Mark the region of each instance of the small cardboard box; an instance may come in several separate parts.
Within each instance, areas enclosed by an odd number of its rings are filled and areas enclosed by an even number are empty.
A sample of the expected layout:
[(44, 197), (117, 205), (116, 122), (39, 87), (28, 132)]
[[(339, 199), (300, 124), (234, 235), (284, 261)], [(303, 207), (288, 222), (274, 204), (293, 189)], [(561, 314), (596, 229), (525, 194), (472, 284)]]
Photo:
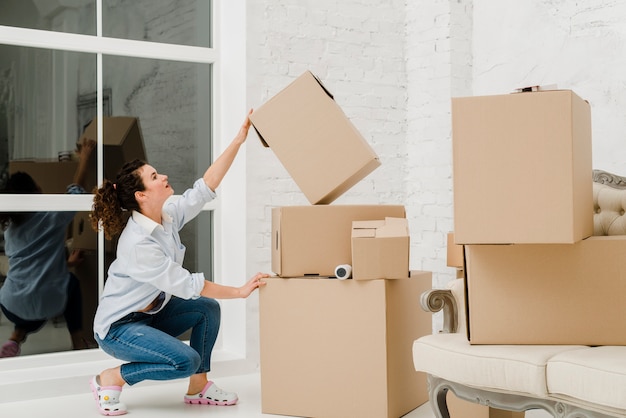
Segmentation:
[[(141, 130), (138, 118), (132, 117), (119, 117), (104, 117), (103, 122), (103, 137), (102, 139), (104, 151), (104, 177), (114, 182), (118, 172), (126, 162), (136, 159), (146, 160), (145, 148)], [(81, 140), (84, 137), (96, 140), (97, 136), (97, 118), (94, 118), (84, 131)]]
[(626, 236), (593, 236), (573, 244), (466, 245), (466, 279), (468, 306), (467, 327), (471, 344), (570, 344), (593, 345), (626, 345), (626, 294), (623, 290), (626, 286)]
[(541, 243), (573, 243), (592, 235), (593, 227), (591, 116), (589, 103), (567, 89), (491, 96), (454, 98), (452, 102), (453, 175), (455, 242), (461, 244)]
[[(44, 194), (63, 194), (67, 192), (67, 186), (74, 182), (74, 176), (78, 167), (78, 161), (65, 161), (61, 162), (56, 159), (37, 159), (25, 160), (13, 160), (9, 162), (9, 173), (10, 175), (16, 172), (24, 172), (30, 175), (39, 186)], [(89, 169), (85, 180), (86, 192), (89, 193), (96, 183), (95, 163), (93, 169)]]
[(321, 83), (312, 73), (307, 71), (268, 101), (253, 112), (250, 119), (262, 142), (266, 147), (270, 147), (311, 204), (329, 204), (378, 167), (381, 163), (374, 151), (354, 126)]
[(342, 264), (352, 265), (351, 240), (352, 222), (356, 220), (380, 220), (390, 217), (400, 218), (405, 217), (405, 208), (401, 205), (313, 205), (305, 206), (277, 207), (272, 209), (272, 250), (271, 255), (272, 271), (281, 277), (324, 276), (334, 276), (335, 268)]
[(260, 292), (260, 352), (262, 413), (308, 417), (376, 417), (401, 417), (428, 400), (426, 374), (415, 372), (411, 348), (414, 340), (432, 332), (432, 316), (419, 307), (420, 294), (433, 286), (431, 272), (413, 272), (408, 280), (374, 280), (362, 281), (319, 278), (270, 278)]
[(407, 218), (393, 218), (387, 217), (383, 220), (352, 221), (352, 279), (357, 280), (388, 279), (403, 279), (409, 277), (409, 260), (410, 242)]

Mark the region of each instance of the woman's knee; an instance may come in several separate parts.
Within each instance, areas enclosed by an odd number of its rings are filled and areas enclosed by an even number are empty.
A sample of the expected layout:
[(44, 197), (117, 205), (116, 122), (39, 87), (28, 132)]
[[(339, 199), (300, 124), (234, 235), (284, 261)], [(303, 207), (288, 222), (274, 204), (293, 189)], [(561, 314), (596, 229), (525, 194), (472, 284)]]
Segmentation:
[(200, 298), (195, 301), (200, 304), (203, 311), (207, 313), (211, 316), (219, 320), (221, 313), (221, 307), (218, 301), (214, 299), (208, 298)]
[(186, 346), (184, 353), (181, 353), (175, 365), (175, 367), (180, 373), (186, 377), (195, 374), (200, 367), (201, 363), (201, 356), (197, 351), (190, 347)]

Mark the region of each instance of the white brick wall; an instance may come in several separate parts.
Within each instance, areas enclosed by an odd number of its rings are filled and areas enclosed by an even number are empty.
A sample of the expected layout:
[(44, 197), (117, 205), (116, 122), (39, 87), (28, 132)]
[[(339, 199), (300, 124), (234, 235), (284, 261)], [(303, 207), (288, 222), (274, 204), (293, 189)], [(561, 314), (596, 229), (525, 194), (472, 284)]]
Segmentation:
[(559, 88), (572, 90), (590, 102), (592, 116), (593, 166), (620, 174), (626, 174), (626, 149), (624, 140), (626, 129), (626, 81), (626, 3), (603, 0), (590, 0), (582, 2), (572, 2), (564, 0), (545, 0), (533, 2), (474, 0), (475, 7), (474, 38), (474, 66), (473, 77), (475, 94), (501, 93), (523, 85), (556, 83)]
[[(317, 75), (334, 95), (337, 102), (379, 155), (383, 165), (337, 200), (336, 204), (402, 204), (406, 206), (411, 234), (411, 268), (433, 271), (434, 283), (444, 285), (454, 277), (454, 271), (446, 266), (445, 235), (452, 227), (451, 163), (449, 105), (451, 92), (450, 5), (448, 1), (432, 1), (425, 8), (423, 2), (407, 2), (403, 0), (364, 0), (303, 2), (294, 0), (248, 2), (248, 99), (250, 107), (259, 106), (307, 69)], [(248, 271), (270, 271), (270, 207), (309, 204), (270, 150), (262, 148), (253, 133), (248, 143)], [(252, 302), (249, 314), (255, 324), (256, 307)], [(461, 2), (464, 11), (467, 2)]]
[[(626, 148), (624, 144), (626, 98), (624, 94), (626, 67), (626, 3), (603, 0), (576, 2), (564, 0), (538, 0), (534, 2), (477, 0), (432, 0), (428, 2), (383, 0), (316, 1), (266, 0), (248, 2), (248, 100), (251, 107), (258, 106), (308, 68), (318, 75), (335, 95), (337, 101), (379, 154), (382, 166), (339, 199), (336, 203), (397, 203), (406, 205), (411, 231), (411, 268), (433, 271), (434, 286), (443, 286), (454, 277), (454, 271), (446, 266), (445, 234), (454, 228), (453, 217), (450, 97), (507, 93), (518, 86), (557, 83), (560, 88), (571, 89), (590, 102), (592, 110), (594, 166), (626, 175)], [(255, 137), (248, 144), (249, 247), (248, 252), (248, 271), (269, 270), (270, 206), (309, 204), (270, 151), (260, 147)], [(435, 316), (434, 329), (440, 328), (440, 318)]]
[[(406, 160), (406, 75), (404, 63), (404, 2), (397, 0), (376, 1), (366, 0), (337, 2), (332, 0), (314, 2), (290, 1), (257, 1), (248, 3), (248, 99), (250, 107), (259, 106), (308, 69), (317, 75), (334, 95), (337, 102), (379, 155), (383, 165), (335, 202), (340, 204), (357, 203), (392, 203), (405, 204)], [(270, 271), (270, 207), (309, 204), (270, 149), (263, 149), (253, 133), (248, 143), (248, 185), (249, 207), (248, 234), (252, 246), (248, 250), (249, 271)]]

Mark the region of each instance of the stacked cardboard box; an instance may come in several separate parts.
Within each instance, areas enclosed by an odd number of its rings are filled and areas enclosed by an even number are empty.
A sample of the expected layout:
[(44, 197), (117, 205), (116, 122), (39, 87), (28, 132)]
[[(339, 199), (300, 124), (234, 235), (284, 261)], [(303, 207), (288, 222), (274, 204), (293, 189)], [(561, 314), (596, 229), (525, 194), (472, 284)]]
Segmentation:
[(455, 243), (464, 245), (467, 300), (467, 320), (468, 338), (472, 344), (550, 344), (621, 345), (626, 343), (626, 325), (621, 319), (626, 312), (626, 296), (615, 290), (626, 286), (626, 266), (621, 255), (626, 249), (626, 237), (593, 237), (593, 214), (590, 105), (568, 89), (494, 96), (452, 99), (455, 226)]
[[(310, 202), (310, 206), (275, 207), (272, 211), (272, 271), (279, 276), (269, 279), (260, 292), (260, 334), (262, 409), (264, 413), (298, 416), (333, 417), (399, 417), (428, 400), (425, 376), (412, 368), (411, 346), (414, 339), (431, 332), (431, 316), (420, 309), (418, 296), (432, 284), (431, 272), (409, 272), (409, 234), (404, 205), (330, 205), (334, 200), (380, 165), (378, 157), (341, 110), (329, 92), (313, 74), (307, 71), (251, 115), (251, 121), (264, 145), (271, 148)], [(352, 280), (337, 280), (334, 270), (341, 265), (351, 266)]]

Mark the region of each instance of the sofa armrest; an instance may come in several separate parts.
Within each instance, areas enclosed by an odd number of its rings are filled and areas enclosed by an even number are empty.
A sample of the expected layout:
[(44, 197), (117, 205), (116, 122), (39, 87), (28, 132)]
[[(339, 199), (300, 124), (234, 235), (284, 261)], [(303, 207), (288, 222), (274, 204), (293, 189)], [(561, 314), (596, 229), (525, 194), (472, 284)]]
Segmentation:
[(420, 304), (423, 310), (434, 313), (443, 310), (443, 326), (442, 333), (456, 333), (458, 328), (458, 306), (451, 289), (431, 289), (421, 294)]

